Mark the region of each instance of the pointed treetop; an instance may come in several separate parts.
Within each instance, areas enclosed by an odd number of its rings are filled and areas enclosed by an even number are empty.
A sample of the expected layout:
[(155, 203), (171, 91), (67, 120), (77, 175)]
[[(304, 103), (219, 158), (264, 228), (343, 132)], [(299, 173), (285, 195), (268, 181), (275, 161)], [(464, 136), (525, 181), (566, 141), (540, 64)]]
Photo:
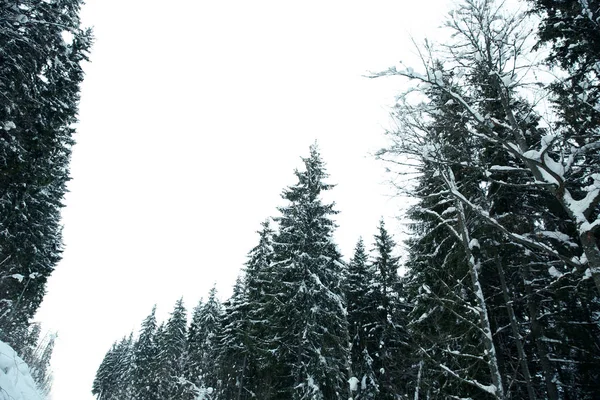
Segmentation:
[(385, 227), (385, 223), (383, 217), (380, 220), (378, 228), (378, 234), (374, 235), (375, 241), (374, 246), (375, 244), (375, 250), (381, 253), (384, 249), (387, 252), (391, 252), (396, 245), (396, 243)]
[(355, 264), (358, 263), (366, 263), (368, 257), (366, 251), (363, 238), (361, 237), (360, 236), (355, 247), (354, 253), (353, 257), (350, 262)]
[(282, 196), (285, 199), (292, 201), (297, 201), (301, 198), (305, 198), (311, 201), (316, 200), (322, 191), (329, 190), (335, 186), (324, 182), (329, 176), (326, 170), (326, 166), (320, 155), (317, 144), (310, 145), (310, 153), (309, 157), (301, 157), (305, 167), (303, 171), (296, 169), (294, 172), (298, 179), (298, 184), (294, 186), (284, 189)]

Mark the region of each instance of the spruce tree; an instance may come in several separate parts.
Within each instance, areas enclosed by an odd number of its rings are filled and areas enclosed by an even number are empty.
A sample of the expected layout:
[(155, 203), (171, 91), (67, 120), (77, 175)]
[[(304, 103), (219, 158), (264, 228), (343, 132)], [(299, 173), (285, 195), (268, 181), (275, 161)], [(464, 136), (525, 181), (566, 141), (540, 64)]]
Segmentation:
[(410, 334), (413, 342), (411, 346), (415, 351), (411, 356), (414, 369), (405, 372), (408, 391), (417, 395), (424, 392), (433, 398), (445, 398), (459, 394), (463, 396), (485, 396), (491, 386), (495, 387), (492, 398), (503, 398), (501, 376), (490, 326), (490, 320), (480, 274), (480, 259), (471, 249), (477, 242), (470, 239), (478, 237), (481, 224), (474, 213), (462, 206), (452, 194), (458, 187), (462, 196), (472, 204), (482, 207), (482, 194), (479, 184), (483, 175), (477, 168), (480, 151), (477, 135), (469, 135), (464, 114), (459, 103), (451, 96), (466, 96), (462, 89), (453, 83), (451, 75), (444, 74), (440, 62), (431, 61), (431, 73), (442, 88), (432, 85), (424, 91), (429, 101), (414, 105), (404, 101), (399, 104), (397, 112), (400, 128), (395, 134), (396, 146), (386, 151), (402, 153), (414, 162), (418, 181), (411, 194), (420, 201), (411, 209), (410, 217), (415, 220), (415, 236), (409, 244), (411, 251), (407, 266), (409, 270), (403, 284), (411, 305)]
[(164, 321), (157, 326), (154, 337), (158, 353), (156, 367), (156, 379), (155, 383), (157, 391), (157, 396), (162, 399), (167, 397), (171, 381), (169, 376), (165, 374), (165, 365), (162, 356), (166, 347), (166, 325)]
[[(529, 0), (533, 7), (532, 11), (541, 17), (541, 22), (538, 28), (539, 48), (549, 47), (547, 62), (551, 67), (558, 67), (568, 74), (552, 84), (550, 88), (554, 95), (554, 99), (560, 117), (557, 128), (578, 147), (598, 141), (600, 126), (600, 70), (598, 66), (600, 59), (600, 2), (596, 0), (574, 1), (546, 0)], [(591, 163), (598, 165), (598, 152), (593, 150), (583, 164), (588, 164), (584, 168), (593, 168)], [(582, 179), (591, 171), (587, 171), (578, 177)]]
[(214, 362), (216, 358), (216, 353), (217, 337), (220, 330), (222, 306), (216, 295), (216, 289), (214, 286), (210, 291), (206, 304), (201, 302), (194, 310), (192, 320), (187, 339), (188, 347), (188, 359), (186, 371), (188, 376), (188, 380), (199, 388), (209, 388), (216, 389), (217, 383), (217, 378), (214, 367)]
[(305, 171), (294, 171), (298, 181), (296, 185), (286, 188), (281, 195), (289, 204), (279, 208), (281, 216), (275, 219), (279, 225), (279, 229), (273, 240), (274, 253), (273, 272), (276, 285), (269, 294), (277, 305), (271, 318), (275, 327), (275, 336), (271, 337), (271, 349), (277, 356), (275, 370), (278, 375), (275, 379), (274, 386), (279, 392), (275, 398), (308, 399), (348, 399), (347, 375), (348, 365), (348, 336), (345, 301), (343, 293), (344, 267), (341, 261), (341, 256), (333, 240), (335, 224), (331, 218), (336, 212), (333, 204), (326, 204), (320, 199), (323, 193), (333, 186), (324, 182), (328, 175), (316, 145), (310, 147), (310, 156), (303, 159)]
[(399, 282), (398, 270), (400, 266), (398, 257), (394, 255), (396, 244), (385, 228), (383, 218), (378, 227), (373, 250), (374, 256), (371, 267), (374, 272), (374, 279), (372, 283), (377, 307), (373, 322), (373, 333), (377, 341), (378, 346), (373, 356), (373, 368), (376, 375), (380, 392), (377, 398), (384, 399), (394, 399), (401, 391), (400, 386), (403, 369), (407, 366), (403, 359), (406, 352), (402, 352), (403, 342), (407, 339), (403, 328), (407, 322), (403, 319), (400, 305)]
[(131, 380), (132, 358), (132, 334), (128, 337), (124, 337), (120, 342), (115, 342), (111, 348), (106, 354), (96, 373), (92, 388), (92, 393), (96, 396), (98, 400), (122, 400), (131, 398), (132, 392)]
[(79, 98), (79, 85), (83, 79), (81, 62), (86, 60), (91, 41), (91, 33), (81, 29), (78, 13), (82, 2), (78, 0), (49, 1), (26, 0), (17, 2), (3, 2), (0, 6), (0, 136), (0, 274), (0, 339), (19, 347), (20, 333), (37, 310), (44, 294), (46, 282), (60, 258), (62, 250), (60, 212), (69, 174), (69, 162)]
[(348, 312), (348, 326), (351, 345), (351, 350), (350, 354), (352, 375), (357, 381), (352, 395), (354, 400), (376, 399), (380, 390), (373, 359), (378, 352), (379, 342), (376, 333), (377, 317), (379, 313), (379, 288), (375, 286), (375, 270), (369, 262), (362, 238), (357, 243), (354, 254), (348, 265), (347, 281), (345, 286)]
[(142, 323), (138, 339), (134, 344), (133, 350), (132, 386), (133, 400), (159, 400), (158, 381), (158, 371), (159, 363), (158, 359), (159, 351), (155, 340), (156, 326), (156, 306), (154, 306), (151, 313)]
[(276, 373), (272, 366), (275, 365), (273, 353), (269, 351), (270, 340), (275, 334), (274, 328), (271, 319), (278, 305), (274, 303), (272, 295), (276, 287), (274, 280), (273, 268), (272, 264), (274, 255), (273, 242), (273, 230), (268, 219), (261, 224), (261, 229), (257, 232), (259, 236), (258, 244), (249, 253), (244, 272), (244, 282), (247, 312), (248, 328), (247, 336), (249, 357), (247, 367), (248, 380), (246, 379), (245, 387), (259, 398), (271, 398), (273, 391), (272, 383)]
[(193, 310), (192, 315), (192, 319), (188, 331), (187, 339), (188, 357), (186, 369), (187, 379), (194, 385), (199, 386), (201, 385), (200, 380), (201, 373), (200, 372), (200, 366), (202, 358), (201, 346), (202, 338), (202, 326), (201, 324), (202, 312), (204, 304), (202, 298)]
[(181, 382), (186, 364), (187, 348), (187, 322), (186, 311), (181, 298), (176, 303), (172, 312), (166, 324), (162, 339), (162, 345), (159, 352), (160, 368), (163, 384), (161, 388), (161, 399), (170, 400), (178, 400), (182, 399), (185, 387)]
[(96, 396), (98, 400), (109, 399), (113, 398), (112, 394), (115, 390), (112, 378), (112, 371), (114, 371), (116, 364), (116, 351), (117, 343), (115, 342), (104, 357), (96, 372), (92, 387), (92, 394)]
[(249, 337), (248, 305), (244, 286), (240, 276), (234, 285), (232, 297), (224, 303), (223, 315), (221, 319), (222, 328), (218, 332), (215, 342), (215, 367), (218, 371), (218, 379), (220, 383), (218, 390), (219, 398), (235, 399), (237, 400), (251, 398), (254, 392), (248, 387), (252, 387), (251, 376), (251, 370), (252, 356), (249, 345)]
[[(462, 318), (467, 332), (475, 309), (487, 322), (478, 329), (495, 335), (479, 335), (491, 360), (491, 344), (495, 350), (495, 363), (489, 363), (495, 389), (510, 388), (507, 396), (534, 398), (545, 391), (548, 398), (558, 398), (557, 384), (564, 391), (588, 387), (594, 379), (590, 374), (576, 372), (578, 366), (587, 364), (590, 359), (575, 349), (584, 347), (589, 355), (597, 352), (588, 337), (586, 346), (580, 339), (587, 336), (575, 328), (595, 319), (575, 303), (590, 304), (590, 310), (597, 304), (589, 291), (591, 277), (598, 289), (598, 252), (592, 227), (597, 221), (598, 192), (590, 191), (595, 182), (597, 148), (593, 124), (588, 111), (579, 127), (558, 124), (552, 133), (539, 127), (539, 119), (534, 108), (516, 94), (525, 90), (528, 77), (518, 65), (527, 65), (527, 24), (522, 18), (504, 12), (492, 1), (466, 0), (450, 16), (447, 26), (454, 31), (452, 43), (443, 45), (444, 50), (425, 60), (426, 72), (418, 74), (411, 70), (391, 71), (426, 84), (419, 86), (428, 99), (419, 105), (402, 106), (399, 112), (402, 121), (397, 148), (419, 159), (418, 171), (427, 179), (427, 187), (417, 187), (418, 196), (423, 200), (415, 211), (425, 227), (423, 241), (415, 242), (413, 248), (427, 251), (412, 259), (411, 269), (435, 262), (442, 264), (461, 259), (467, 262), (473, 288), (460, 288), (464, 280), (450, 269), (432, 268), (409, 274), (411, 292), (416, 300), (412, 329), (444, 325), (440, 319), (434, 319), (442, 311), (452, 311)], [(422, 345), (425, 367), (429, 359), (448, 368), (447, 374), (453, 376), (469, 362), (477, 366), (476, 357), (450, 366), (442, 357), (459, 356), (480, 356), (482, 351), (448, 353), (458, 342), (445, 351)], [(454, 248), (466, 254), (457, 259), (438, 241), (436, 232), (445, 229), (458, 240)], [(481, 366), (462, 375), (464, 383), (485, 382), (484, 375), (473, 380)], [(565, 288), (577, 285), (579, 299), (569, 303), (563, 294)], [(556, 7), (586, 8), (583, 3), (563, 2)], [(566, 360), (574, 357), (568, 368), (549, 360)], [(575, 312), (573, 316), (559, 315), (555, 307)], [(571, 90), (570, 107), (578, 103), (572, 101), (582, 93)], [(427, 369), (419, 368), (418, 376), (427, 378)], [(415, 285), (433, 272), (439, 275)], [(444, 69), (433, 57), (443, 57)], [(404, 117), (416, 110), (419, 118)], [(442, 293), (436, 281), (447, 285)], [(584, 397), (585, 388), (574, 396)], [(497, 390), (494, 395), (501, 398), (505, 395)], [(431, 301), (432, 308), (420, 308)], [(433, 343), (444, 343), (440, 336)], [(595, 331), (593, 323), (586, 331)], [(577, 105), (580, 114), (586, 109)], [(462, 305), (455, 310), (450, 305)]]

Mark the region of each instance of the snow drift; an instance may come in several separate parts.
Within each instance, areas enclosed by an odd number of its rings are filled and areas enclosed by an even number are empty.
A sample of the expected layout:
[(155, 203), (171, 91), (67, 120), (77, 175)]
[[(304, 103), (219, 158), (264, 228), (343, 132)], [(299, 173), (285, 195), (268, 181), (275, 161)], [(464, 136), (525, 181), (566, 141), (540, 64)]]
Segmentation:
[(0, 400), (44, 400), (44, 396), (40, 394), (36, 384), (30, 374), (29, 367), (16, 353), (11, 347), (0, 340)]

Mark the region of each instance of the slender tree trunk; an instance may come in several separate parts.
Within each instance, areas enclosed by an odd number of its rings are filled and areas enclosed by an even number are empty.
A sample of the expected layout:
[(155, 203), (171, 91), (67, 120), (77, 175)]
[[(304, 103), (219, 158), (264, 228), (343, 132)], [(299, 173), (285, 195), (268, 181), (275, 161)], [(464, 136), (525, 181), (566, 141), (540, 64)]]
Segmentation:
[(424, 363), (422, 359), (419, 363), (419, 370), (418, 370), (416, 386), (415, 387), (414, 400), (419, 400), (419, 394), (421, 381), (423, 365)]
[(503, 268), (499, 257), (497, 255), (496, 260), (496, 264), (504, 299), (509, 317), (512, 332), (519, 357), (519, 361), (527, 389), (528, 396), (530, 400), (536, 400), (535, 392), (532, 383), (531, 376), (528, 365), (528, 359), (525, 352), (522, 341), (522, 337), (518, 328), (518, 324), (507, 285)]
[[(496, 351), (492, 336), (490, 322), (485, 299), (483, 293), (479, 277), (480, 264), (473, 253), (470, 235), (466, 225), (464, 208), (462, 203), (458, 199), (455, 202), (458, 213), (458, 217), (460, 233), (468, 262), (472, 284), (479, 310), (479, 323), (482, 334), (482, 338), (489, 362), (488, 365), (491, 377), (492, 383), (495, 387), (495, 398), (503, 400), (505, 397), (502, 380)], [(454, 176), (450, 176), (450, 184), (454, 186)]]
[(247, 360), (247, 355), (244, 355), (242, 369), (240, 379), (238, 386), (237, 400), (241, 400), (244, 387), (244, 382), (245, 372)]
[[(541, 340), (544, 336), (544, 330), (538, 319), (537, 307), (533, 300), (534, 296), (533, 291), (530, 284), (526, 283), (525, 284), (527, 299), (527, 304), (531, 326), (530, 326), (532, 338), (536, 347), (540, 361), (544, 378), (548, 400), (559, 400), (559, 396), (555, 381), (556, 372), (553, 368), (548, 358), (548, 352), (545, 343)], [(529, 281), (530, 272), (529, 267), (525, 267), (525, 281)]]
[(597, 290), (600, 294), (600, 250), (597, 246), (594, 233), (590, 230), (582, 232), (579, 237), (581, 242), (584, 253), (587, 259), (589, 268)]

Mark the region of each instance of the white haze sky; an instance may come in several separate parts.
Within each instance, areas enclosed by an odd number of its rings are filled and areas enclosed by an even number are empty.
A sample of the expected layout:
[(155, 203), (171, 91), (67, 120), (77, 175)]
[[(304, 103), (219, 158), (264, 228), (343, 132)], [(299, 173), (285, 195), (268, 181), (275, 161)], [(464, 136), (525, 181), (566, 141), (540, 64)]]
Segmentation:
[(388, 109), (402, 84), (398, 79), (366, 79), (363, 74), (388, 68), (401, 60), (416, 63), (412, 40), (434, 35), (447, 10), (446, 0), (408, 1), (306, 1), (90, 0), (81, 13), (85, 25), (94, 27), (96, 40), (82, 87), (80, 122), (71, 164), (72, 179), (63, 213), (65, 253), (48, 284), (48, 292), (38, 316), (45, 329), (59, 331), (53, 359), (55, 400), (90, 400), (94, 374), (110, 344), (138, 327), (156, 302), (160, 319), (165, 318), (181, 295), (190, 311), (216, 281), (222, 300), (227, 297), (248, 251), (256, 245), (260, 221), (277, 214), (282, 188), (295, 183), (293, 171), (316, 139), (331, 176), (329, 181), (338, 185), (329, 196), (340, 210), (336, 240), (347, 260), (360, 234), (369, 246), (381, 215), (398, 241), (402, 227), (395, 220), (403, 203), (390, 197), (383, 166), (369, 155), (385, 143), (383, 132), (389, 124)]

